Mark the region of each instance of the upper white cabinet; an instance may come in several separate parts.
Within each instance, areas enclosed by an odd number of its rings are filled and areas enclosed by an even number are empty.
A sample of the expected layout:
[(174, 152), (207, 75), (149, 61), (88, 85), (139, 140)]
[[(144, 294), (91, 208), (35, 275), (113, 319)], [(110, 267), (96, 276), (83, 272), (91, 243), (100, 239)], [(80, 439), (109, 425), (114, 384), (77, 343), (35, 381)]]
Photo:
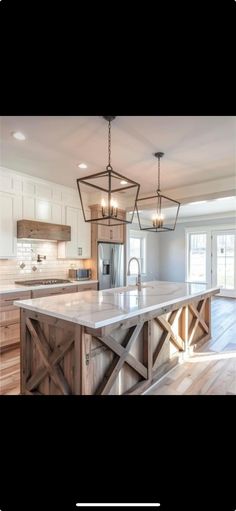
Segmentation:
[(51, 222), (57, 224), (63, 224), (65, 223), (64, 216), (64, 209), (60, 204), (52, 203), (51, 206)]
[(5, 258), (16, 257), (17, 240), (16, 237), (16, 220), (20, 219), (35, 220), (60, 224), (66, 224), (71, 226), (71, 242), (61, 243), (58, 247), (58, 256), (64, 258), (83, 259), (91, 257), (91, 228), (90, 224), (84, 222), (82, 211), (78, 206), (79, 202), (78, 194), (76, 190), (58, 185), (22, 174), (0, 167), (0, 258)]
[[(78, 212), (78, 246), (79, 255), (80, 257), (80, 253), (82, 258), (91, 258), (91, 224), (84, 221), (83, 213), (81, 209), (79, 209)], [(89, 217), (90, 211), (86, 210), (87, 219)]]
[(66, 243), (62, 242), (58, 244), (58, 258), (81, 259), (91, 258), (91, 225), (84, 222), (83, 214), (81, 209), (67, 206), (65, 214), (66, 218), (65, 221), (66, 225), (71, 225), (71, 241)]
[(36, 209), (35, 220), (37, 220), (47, 222), (51, 222), (52, 218), (51, 209), (51, 203), (45, 200), (40, 200), (36, 199), (36, 204), (35, 211)]
[(22, 216), (21, 198), (7, 193), (0, 192), (0, 258), (12, 258), (16, 257), (17, 248), (16, 227), (16, 222)]
[(35, 220), (35, 199), (31, 197), (27, 196), (23, 196), (22, 201), (22, 218), (24, 219), (31, 220)]

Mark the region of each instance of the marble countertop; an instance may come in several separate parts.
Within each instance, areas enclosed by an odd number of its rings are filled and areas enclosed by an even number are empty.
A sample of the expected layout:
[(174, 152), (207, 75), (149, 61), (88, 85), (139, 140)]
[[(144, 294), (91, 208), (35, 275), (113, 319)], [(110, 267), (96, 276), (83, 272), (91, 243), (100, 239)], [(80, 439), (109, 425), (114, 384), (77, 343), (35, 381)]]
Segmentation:
[(99, 282), (97, 280), (93, 280), (89, 279), (91, 280), (84, 280), (76, 281), (78, 280), (72, 281), (72, 280), (68, 283), (51, 284), (43, 285), (31, 285), (33, 286), (27, 285), (27, 286), (19, 284), (11, 284), (1, 285), (1, 282), (0, 285), (0, 294), (3, 293), (9, 293), (36, 290), (40, 290), (42, 289), (53, 288), (70, 286), (79, 285), (83, 285), (97, 283)]
[(220, 289), (216, 287), (207, 286), (206, 284), (184, 283), (161, 281), (145, 282), (141, 291), (138, 291), (137, 286), (129, 286), (126, 288), (117, 288), (100, 291), (89, 291), (33, 299), (27, 300), (15, 301), (14, 305), (62, 319), (93, 328), (98, 328), (122, 321), (141, 314), (160, 309), (163, 307), (187, 300), (191, 301), (199, 296), (209, 293), (215, 294), (219, 293)]

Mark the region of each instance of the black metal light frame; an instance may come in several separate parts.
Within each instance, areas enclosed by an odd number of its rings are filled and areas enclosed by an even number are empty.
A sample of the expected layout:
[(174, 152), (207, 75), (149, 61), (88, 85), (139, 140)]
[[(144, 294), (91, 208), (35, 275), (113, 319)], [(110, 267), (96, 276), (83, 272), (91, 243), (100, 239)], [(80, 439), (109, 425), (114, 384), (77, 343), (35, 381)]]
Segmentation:
[[(77, 185), (81, 203), (84, 219), (85, 222), (98, 224), (99, 225), (117, 226), (132, 223), (135, 211), (137, 199), (139, 194), (140, 184), (124, 176), (113, 170), (110, 161), (110, 152), (111, 154), (110, 145), (110, 127), (111, 121), (116, 117), (112, 116), (107, 116), (103, 118), (109, 122), (109, 142), (108, 146), (109, 156), (109, 162), (107, 166), (106, 165), (106, 170), (101, 172), (77, 179)], [(95, 218), (88, 219), (86, 218), (81, 189), (81, 184), (83, 184), (104, 192), (108, 195), (108, 204), (106, 207), (108, 213), (102, 216)], [(117, 212), (114, 212), (114, 209), (118, 210), (111, 204), (112, 200), (112, 195), (118, 192), (122, 192), (128, 189), (135, 188), (137, 188), (136, 194), (134, 200), (134, 205), (133, 212), (129, 220), (117, 218)], [(104, 177), (108, 179), (108, 188), (103, 187), (90, 182), (88, 182), (95, 178), (104, 178)], [(127, 181), (127, 183), (131, 183), (130, 185), (119, 188), (112, 189), (112, 178), (114, 179)]]
[[(148, 231), (153, 232), (159, 232), (174, 231), (175, 229), (178, 217), (179, 210), (181, 203), (162, 194), (160, 188), (160, 158), (164, 156), (164, 153), (160, 152), (156, 152), (154, 155), (158, 160), (158, 188), (156, 194), (156, 195), (140, 198), (136, 200), (136, 210), (138, 218), (139, 226), (140, 230)], [(162, 207), (162, 199), (165, 199), (177, 205), (177, 207), (175, 219), (173, 227), (168, 227), (163, 225), (161, 226), (142, 227), (142, 223), (141, 223), (138, 203), (141, 203), (142, 201), (153, 200), (153, 199), (157, 199), (159, 204), (159, 210), (161, 213)]]
[[(112, 169), (108, 169), (108, 170), (82, 178), (77, 179), (78, 190), (82, 207), (83, 214), (85, 222), (95, 223), (99, 225), (106, 225), (113, 226), (127, 224), (132, 223), (135, 211), (135, 207), (139, 192), (140, 188), (139, 184), (124, 176), (118, 173)], [(108, 204), (105, 208), (108, 210), (108, 214), (94, 219), (86, 219), (80, 186), (81, 183), (94, 188), (101, 191), (105, 192), (108, 196)], [(113, 207), (111, 204), (112, 198), (112, 194), (121, 191), (126, 190), (137, 187), (136, 196), (134, 200), (134, 207), (132, 215), (130, 220), (125, 220), (117, 219), (117, 215), (111, 214)], [(128, 181), (134, 184), (111, 190), (111, 178), (116, 178), (122, 180)], [(89, 180), (100, 177), (101, 178), (108, 177), (109, 188), (107, 189), (97, 185), (88, 182)], [(110, 221), (107, 225), (104, 221), (114, 220), (118, 220), (114, 223), (110, 223)]]

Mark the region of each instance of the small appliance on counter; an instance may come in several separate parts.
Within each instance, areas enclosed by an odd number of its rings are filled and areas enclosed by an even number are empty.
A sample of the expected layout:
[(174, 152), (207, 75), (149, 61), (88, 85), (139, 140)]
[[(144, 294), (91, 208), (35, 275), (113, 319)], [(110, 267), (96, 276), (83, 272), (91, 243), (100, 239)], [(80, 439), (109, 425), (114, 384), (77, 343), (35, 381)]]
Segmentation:
[(91, 279), (91, 269), (76, 269), (72, 268), (70, 269), (69, 270), (69, 278), (73, 279), (74, 280), (87, 280)]

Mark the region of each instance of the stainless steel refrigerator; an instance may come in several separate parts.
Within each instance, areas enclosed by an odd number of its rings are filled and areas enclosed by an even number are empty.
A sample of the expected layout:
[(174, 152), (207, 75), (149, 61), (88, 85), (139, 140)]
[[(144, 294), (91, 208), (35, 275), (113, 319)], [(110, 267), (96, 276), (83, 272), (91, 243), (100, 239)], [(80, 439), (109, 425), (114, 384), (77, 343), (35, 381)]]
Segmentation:
[(100, 290), (117, 287), (121, 287), (125, 285), (124, 264), (124, 244), (98, 243), (98, 272), (99, 288)]

